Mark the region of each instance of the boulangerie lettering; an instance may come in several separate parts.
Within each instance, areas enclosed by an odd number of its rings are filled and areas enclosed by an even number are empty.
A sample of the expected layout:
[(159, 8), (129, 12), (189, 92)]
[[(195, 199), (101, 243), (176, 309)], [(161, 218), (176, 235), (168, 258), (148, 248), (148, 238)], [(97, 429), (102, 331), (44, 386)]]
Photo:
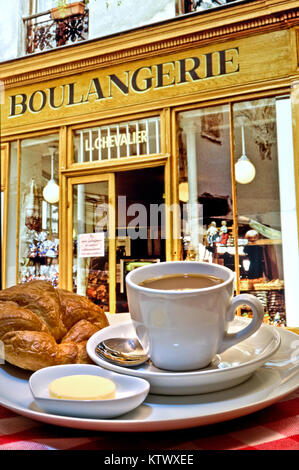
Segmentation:
[[(89, 103), (96, 103), (115, 98), (124, 99), (131, 95), (153, 91), (157, 93), (164, 88), (187, 85), (193, 83), (198, 83), (199, 88), (202, 80), (238, 73), (240, 69), (239, 62), (239, 47), (231, 48), (176, 60), (163, 62), (152, 65), (145, 65), (134, 70), (118, 73), (108, 74), (101, 77), (94, 77), (83, 86), (76, 81), (36, 90), (31, 93), (21, 93), (9, 96), (10, 102), (10, 118), (15, 118), (31, 112), (37, 114), (48, 107), (57, 112), (67, 107), (78, 106), (84, 106)], [(121, 135), (119, 144), (112, 143), (109, 139), (104, 142), (104, 146), (125, 145), (126, 136)]]

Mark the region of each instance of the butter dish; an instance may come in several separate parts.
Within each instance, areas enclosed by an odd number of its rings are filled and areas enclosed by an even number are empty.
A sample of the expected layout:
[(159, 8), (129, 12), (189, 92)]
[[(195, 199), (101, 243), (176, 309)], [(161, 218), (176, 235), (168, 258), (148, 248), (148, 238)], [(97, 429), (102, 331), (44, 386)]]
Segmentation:
[[(148, 381), (140, 378), (132, 377), (106, 370), (96, 365), (80, 364), (73, 364), (69, 365), (62, 365), (47, 367), (34, 372), (29, 379), (29, 384), (31, 392), (37, 405), (45, 412), (58, 415), (86, 418), (88, 419), (111, 418), (124, 414), (136, 408), (143, 402), (147, 395), (150, 387)], [(52, 398), (49, 394), (49, 385), (53, 380), (70, 375), (93, 375), (109, 379), (114, 382), (116, 387), (115, 398), (102, 400), (79, 400)]]

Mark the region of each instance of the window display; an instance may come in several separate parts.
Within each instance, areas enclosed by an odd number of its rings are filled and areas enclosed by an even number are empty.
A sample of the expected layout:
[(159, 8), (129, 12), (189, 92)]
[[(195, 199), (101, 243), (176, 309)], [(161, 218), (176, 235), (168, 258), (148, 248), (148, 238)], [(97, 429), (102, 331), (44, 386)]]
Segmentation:
[[(279, 180), (276, 117), (276, 98), (265, 99), (238, 103), (233, 106), (235, 145), (234, 149), (236, 168), (244, 154), (247, 159), (242, 171), (243, 181), (238, 181), (236, 172), (236, 190), (238, 214), (238, 227), (239, 239), (244, 242), (243, 252), (240, 257), (240, 291), (253, 293), (263, 300), (266, 313), (266, 321), (277, 324), (284, 323), (285, 318), (284, 280), (283, 265), (281, 221), (280, 186)], [(246, 140), (246, 155), (245, 152), (245, 138)]]
[[(230, 247), (234, 245), (232, 191), (230, 157), (229, 108), (228, 105), (194, 110), (180, 113), (178, 122), (179, 130), (179, 197), (181, 205), (186, 205), (187, 213), (187, 221), (185, 233), (182, 234), (182, 258), (193, 260), (213, 262), (225, 265), (234, 270), (235, 266), (235, 253), (231, 250), (226, 250), (220, 253), (218, 248), (221, 244)], [(181, 194), (182, 188), (185, 188), (184, 194)]]
[[(274, 324), (285, 325), (284, 271), (283, 264), (281, 213), (280, 196), (282, 189), (279, 179), (279, 159), (277, 145), (276, 110), (276, 98), (270, 98), (234, 104), (231, 108), (227, 105), (186, 111), (178, 114), (179, 135), (179, 185), (187, 185), (188, 196), (179, 200), (188, 206), (188, 230), (182, 233), (182, 259), (191, 259), (222, 264), (236, 271), (235, 288), (237, 292), (250, 292), (257, 296), (265, 305), (265, 321)], [(241, 313), (250, 315), (250, 310), (243, 309)], [(230, 148), (233, 141), (234, 148)]]
[(51, 282), (54, 286), (58, 286), (59, 274), (59, 266), (58, 262), (59, 246), (58, 207), (59, 192), (58, 179), (58, 135), (54, 134), (47, 136), (43, 136), (32, 139), (26, 139), (21, 142), (20, 166), (19, 235), (19, 255), (18, 282), (26, 282), (36, 279), (43, 279)]

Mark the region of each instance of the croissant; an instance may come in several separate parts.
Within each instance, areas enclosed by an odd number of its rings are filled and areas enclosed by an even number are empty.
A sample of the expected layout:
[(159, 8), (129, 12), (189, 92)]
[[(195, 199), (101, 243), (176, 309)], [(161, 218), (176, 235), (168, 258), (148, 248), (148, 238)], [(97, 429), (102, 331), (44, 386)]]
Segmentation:
[(59, 288), (55, 288), (48, 281), (32, 281), (27, 283), (17, 285), (0, 291), (0, 340), (4, 345), (4, 352), (6, 361), (23, 369), (34, 371), (48, 366), (75, 363), (91, 363), (86, 351), (86, 341), (97, 331), (109, 325), (102, 309), (87, 298)]

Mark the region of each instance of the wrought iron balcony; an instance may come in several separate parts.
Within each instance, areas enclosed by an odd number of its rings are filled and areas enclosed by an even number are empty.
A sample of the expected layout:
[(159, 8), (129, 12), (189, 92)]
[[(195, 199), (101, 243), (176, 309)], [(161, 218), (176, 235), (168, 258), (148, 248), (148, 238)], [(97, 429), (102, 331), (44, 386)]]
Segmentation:
[(88, 38), (89, 10), (85, 9), (84, 13), (67, 16), (57, 19), (52, 19), (51, 10), (23, 18), (26, 33), (26, 53), (29, 54), (40, 52), (56, 48), (56, 47), (79, 42)]

